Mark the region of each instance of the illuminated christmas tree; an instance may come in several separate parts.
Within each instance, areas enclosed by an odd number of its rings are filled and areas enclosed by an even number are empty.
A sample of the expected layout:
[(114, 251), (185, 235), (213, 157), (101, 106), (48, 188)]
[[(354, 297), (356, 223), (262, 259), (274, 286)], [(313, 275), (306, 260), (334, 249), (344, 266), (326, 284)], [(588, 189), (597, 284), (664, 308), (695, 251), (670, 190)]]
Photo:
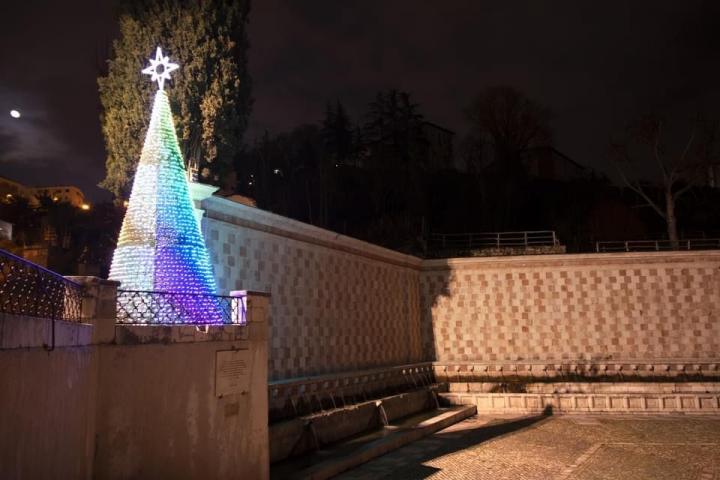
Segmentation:
[[(166, 292), (174, 294), (163, 297), (163, 302), (171, 302), (173, 310), (183, 312), (186, 317), (183, 321), (202, 323), (221, 323), (222, 317), (213, 299), (204, 295), (216, 293), (215, 282), (209, 257), (198, 221), (195, 216), (182, 156), (177, 138), (167, 94), (164, 90), (164, 82), (178, 66), (169, 62), (158, 47), (155, 59), (151, 59), (151, 66), (142, 71), (153, 76), (151, 81), (157, 81), (159, 86), (155, 96), (151, 118), (112, 263), (109, 278), (121, 282), (121, 289), (151, 292)], [(155, 311), (168, 307), (151, 304), (153, 297), (149, 295), (142, 301)]]

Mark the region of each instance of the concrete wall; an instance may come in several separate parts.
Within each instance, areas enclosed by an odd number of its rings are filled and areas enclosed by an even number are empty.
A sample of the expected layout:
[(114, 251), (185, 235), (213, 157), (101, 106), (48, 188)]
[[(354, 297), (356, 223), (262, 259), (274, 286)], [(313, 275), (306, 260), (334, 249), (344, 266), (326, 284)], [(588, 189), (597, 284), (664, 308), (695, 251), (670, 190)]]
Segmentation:
[(267, 212), (216, 197), (209, 197), (201, 203), (206, 212), (204, 229), (220, 290), (250, 289), (270, 292), (273, 299), (270, 310), (270, 344), (269, 373), (272, 380), (413, 363), (421, 360), (419, 281), (420, 259), (395, 252)]
[[(239, 339), (242, 335), (232, 331), (248, 327), (228, 327), (230, 337), (237, 336), (237, 340), (184, 342), (179, 339), (153, 335), (143, 344), (121, 344), (100, 349), (100, 369), (97, 432), (95, 476), (102, 478), (267, 478), (269, 471), (267, 412), (267, 355), (265, 343), (256, 340), (267, 335), (266, 324), (250, 324), (252, 341)], [(217, 397), (215, 387), (216, 353), (219, 349), (248, 351), (250, 378), (249, 391)], [(138, 336), (134, 333), (124, 336), (135, 343)]]
[(95, 347), (89, 345), (87, 331), (93, 328), (89, 325), (57, 322), (57, 344), (54, 350), (48, 351), (50, 343), (50, 324), (49, 320), (0, 314), (0, 436), (0, 479), (15, 479), (89, 478), (92, 467), (92, 433), (94, 429), (97, 357)]
[(426, 356), (444, 364), (506, 364), (505, 374), (510, 373), (509, 364), (522, 364), (531, 367), (538, 364), (627, 362), (643, 369), (654, 364), (699, 364), (717, 362), (720, 358), (720, 252), (669, 252), (577, 255), (558, 255), (506, 258), (433, 260), (424, 262), (421, 283), (424, 351)]
[[(109, 478), (267, 478), (269, 465), (267, 415), (267, 296), (252, 294), (247, 297), (248, 325), (217, 326), (200, 329), (193, 326), (114, 326), (114, 282), (89, 281), (83, 305), (83, 323), (55, 322), (55, 345), (52, 349), (51, 320), (0, 314), (0, 479)], [(218, 352), (241, 352), (247, 385), (232, 392), (217, 385)]]

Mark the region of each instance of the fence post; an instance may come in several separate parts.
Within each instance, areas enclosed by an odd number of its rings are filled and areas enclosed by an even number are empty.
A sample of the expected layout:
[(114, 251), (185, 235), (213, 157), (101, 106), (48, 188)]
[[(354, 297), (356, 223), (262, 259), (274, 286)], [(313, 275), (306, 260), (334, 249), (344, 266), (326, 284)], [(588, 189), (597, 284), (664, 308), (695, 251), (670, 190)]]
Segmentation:
[(499, 248), (500, 246), (500, 232), (496, 233), (496, 247)]
[(524, 247), (527, 248), (528, 248), (528, 234), (526, 230), (524, 233)]
[(92, 340), (93, 344), (111, 343), (115, 341), (115, 326), (117, 314), (117, 290), (120, 282), (89, 276), (69, 276), (68, 279), (85, 287), (82, 301), (81, 322), (93, 324)]

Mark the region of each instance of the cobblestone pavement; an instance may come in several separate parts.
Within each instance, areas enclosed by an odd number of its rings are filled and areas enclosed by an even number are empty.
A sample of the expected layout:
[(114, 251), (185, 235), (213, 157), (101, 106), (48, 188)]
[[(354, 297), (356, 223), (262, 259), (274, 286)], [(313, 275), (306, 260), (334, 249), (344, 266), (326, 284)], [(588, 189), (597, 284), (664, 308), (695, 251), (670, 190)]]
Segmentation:
[(475, 416), (424, 439), (378, 458), (336, 477), (340, 480), (425, 479), (513, 479), (608, 480), (625, 479), (720, 480), (720, 417), (657, 416), (556, 416), (515, 419)]

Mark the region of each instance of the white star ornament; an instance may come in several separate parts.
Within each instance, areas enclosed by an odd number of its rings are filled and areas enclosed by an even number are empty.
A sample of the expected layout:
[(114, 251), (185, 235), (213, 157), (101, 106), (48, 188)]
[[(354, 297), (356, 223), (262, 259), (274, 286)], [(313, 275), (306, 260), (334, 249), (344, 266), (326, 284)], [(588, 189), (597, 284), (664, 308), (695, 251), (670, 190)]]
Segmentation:
[(155, 59), (149, 59), (151, 64), (150, 66), (142, 70), (143, 74), (151, 75), (151, 81), (157, 81), (159, 90), (163, 90), (165, 80), (171, 80), (169, 73), (179, 68), (179, 64), (171, 63), (169, 61), (169, 57), (163, 56), (161, 47), (157, 47)]

